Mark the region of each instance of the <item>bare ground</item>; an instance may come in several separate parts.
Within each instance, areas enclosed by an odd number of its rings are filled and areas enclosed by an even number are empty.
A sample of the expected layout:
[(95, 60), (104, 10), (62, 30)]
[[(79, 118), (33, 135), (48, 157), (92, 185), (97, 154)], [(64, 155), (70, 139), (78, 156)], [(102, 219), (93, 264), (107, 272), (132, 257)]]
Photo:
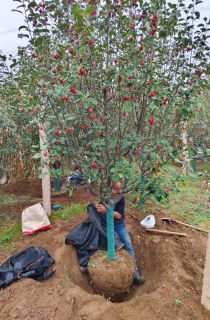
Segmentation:
[[(64, 240), (69, 230), (86, 218), (85, 211), (83, 216), (73, 218), (67, 221), (57, 219), (51, 230), (30, 236), (23, 237), (15, 243), (16, 248), (8, 252), (0, 252), (0, 264), (13, 254), (30, 246), (44, 246), (56, 261), (56, 272), (50, 279), (39, 282), (29, 279), (25, 279), (14, 283), (4, 290), (0, 290), (0, 320), (10, 319), (63, 320), (69, 319), (76, 320), (136, 320), (140, 319), (149, 320), (210, 320), (210, 314), (200, 305), (203, 273), (206, 252), (207, 236), (195, 230), (178, 225), (163, 225), (158, 218), (164, 215), (160, 212), (150, 210), (150, 213), (155, 215), (157, 222), (156, 228), (167, 230), (188, 233), (186, 238), (171, 236), (152, 235), (141, 228), (135, 219), (130, 216), (129, 212), (137, 216), (139, 215), (139, 210), (127, 207), (127, 218), (126, 222), (132, 238), (136, 253), (138, 264), (147, 281), (141, 286), (134, 285), (122, 303), (113, 303), (101, 296), (94, 294), (88, 275), (80, 274), (74, 248), (65, 246)], [(29, 194), (41, 198), (41, 186), (39, 181), (23, 181), (0, 188), (5, 192), (20, 195)], [(86, 203), (92, 199), (89, 193), (83, 189), (78, 191), (71, 199), (64, 195), (58, 196), (54, 195), (51, 202), (60, 204), (81, 203)], [(12, 205), (0, 205), (0, 211), (19, 218), (23, 208), (38, 201), (31, 200)]]

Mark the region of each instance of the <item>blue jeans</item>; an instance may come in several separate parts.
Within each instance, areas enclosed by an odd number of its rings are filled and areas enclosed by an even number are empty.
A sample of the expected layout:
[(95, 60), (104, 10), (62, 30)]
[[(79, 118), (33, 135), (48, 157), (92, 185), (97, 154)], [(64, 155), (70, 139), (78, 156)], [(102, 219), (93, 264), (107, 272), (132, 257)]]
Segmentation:
[(136, 261), (134, 249), (128, 232), (124, 223), (115, 223), (114, 228), (116, 232), (117, 232), (122, 242), (124, 243), (126, 251), (128, 251), (133, 258), (135, 263), (136, 263)]

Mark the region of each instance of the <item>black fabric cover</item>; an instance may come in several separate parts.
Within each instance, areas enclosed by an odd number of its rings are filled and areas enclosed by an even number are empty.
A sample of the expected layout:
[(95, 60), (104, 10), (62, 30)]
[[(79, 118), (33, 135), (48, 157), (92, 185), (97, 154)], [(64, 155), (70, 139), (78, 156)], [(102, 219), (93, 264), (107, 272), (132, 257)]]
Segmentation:
[[(89, 215), (89, 220), (85, 221), (78, 225), (73, 229), (69, 232), (65, 240), (65, 244), (72, 245), (76, 248), (78, 261), (80, 266), (85, 267), (87, 266), (89, 260), (91, 255), (97, 250), (107, 250), (107, 240), (106, 216), (105, 214), (101, 214), (97, 212), (95, 207), (93, 204), (89, 204), (87, 208)], [(117, 248), (125, 246), (120, 239), (116, 231), (114, 235), (115, 237), (115, 247)]]
[(11, 284), (14, 281), (18, 280), (22, 278), (32, 278), (36, 280), (43, 280), (49, 278), (54, 272), (54, 270), (50, 270), (49, 267), (56, 262), (48, 253), (44, 248), (40, 247), (29, 247), (23, 251), (14, 255), (1, 265), (0, 266), (0, 288), (4, 288)]

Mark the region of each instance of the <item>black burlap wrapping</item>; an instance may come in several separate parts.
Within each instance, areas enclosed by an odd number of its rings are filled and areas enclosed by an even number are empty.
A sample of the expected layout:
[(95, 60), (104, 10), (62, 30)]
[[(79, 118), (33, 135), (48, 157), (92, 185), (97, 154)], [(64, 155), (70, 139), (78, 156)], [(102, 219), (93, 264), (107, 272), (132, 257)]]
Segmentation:
[[(89, 260), (91, 255), (93, 255), (96, 250), (107, 250), (107, 237), (106, 218), (106, 214), (101, 214), (97, 212), (95, 207), (93, 204), (89, 204), (87, 209), (89, 216), (88, 220), (77, 225), (74, 229), (69, 232), (65, 240), (65, 244), (72, 245), (76, 248), (78, 261), (80, 266), (85, 267), (87, 266)], [(114, 235), (115, 239), (115, 248), (123, 247), (123, 244), (119, 237), (115, 231)]]

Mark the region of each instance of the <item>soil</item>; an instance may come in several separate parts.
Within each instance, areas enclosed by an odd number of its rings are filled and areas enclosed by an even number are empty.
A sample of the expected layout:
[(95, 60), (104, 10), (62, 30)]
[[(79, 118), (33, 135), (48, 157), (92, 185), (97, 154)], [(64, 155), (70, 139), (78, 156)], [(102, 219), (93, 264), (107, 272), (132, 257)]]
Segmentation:
[[(7, 214), (12, 217), (19, 219), (21, 219), (22, 210), (32, 205), (42, 201), (42, 189), (41, 180), (33, 180), (25, 179), (17, 182), (6, 185), (0, 186), (0, 192), (7, 193), (5, 194), (13, 195), (18, 202), (13, 204), (6, 204), (0, 205), (0, 214)], [(63, 205), (67, 204), (69, 205), (75, 203), (82, 203), (80, 204), (86, 203), (90, 200), (94, 200), (94, 197), (90, 195), (90, 193), (86, 188), (82, 186), (80, 190), (73, 195), (72, 197), (68, 197), (68, 196), (65, 192), (61, 193), (51, 192), (51, 205), (58, 204), (58, 203)], [(21, 197), (29, 195), (29, 200), (22, 201)], [(21, 199), (18, 201), (18, 196)], [(52, 185), (53, 188), (53, 182)]]
[[(210, 320), (210, 312), (205, 310), (201, 305), (201, 296), (203, 272), (206, 253), (207, 236), (196, 230), (179, 225), (165, 225), (158, 219), (166, 215), (149, 207), (149, 213), (156, 215), (156, 228), (170, 231), (185, 232), (188, 237), (168, 236), (147, 233), (129, 213), (137, 217), (143, 218), (139, 210), (126, 206), (126, 222), (135, 249), (138, 266), (146, 280), (142, 286), (133, 285), (129, 293), (121, 303), (114, 303), (94, 292), (88, 275), (80, 273), (78, 266), (75, 249), (63, 243), (69, 230), (87, 218), (85, 212), (83, 216), (78, 216), (66, 221), (57, 219), (50, 230), (30, 236), (25, 236), (15, 242), (15, 249), (0, 253), (0, 264), (12, 255), (30, 246), (44, 246), (56, 261), (56, 273), (47, 280), (38, 282), (31, 279), (24, 279), (12, 284), (7, 288), (0, 291), (0, 320), (12, 319), (59, 320), (135, 320), (139, 319), (150, 320)], [(17, 195), (30, 195), (38, 198), (8, 206), (0, 205), (0, 213), (5, 213), (19, 219), (23, 208), (39, 201), (41, 197), (41, 181), (32, 181), (27, 180), (1, 187), (0, 191)], [(85, 189), (78, 189), (71, 199), (64, 194), (52, 196), (52, 204), (88, 203), (94, 199)]]
[(131, 286), (133, 282), (135, 271), (135, 264), (130, 254), (125, 250), (120, 250), (116, 252), (116, 260), (108, 260), (106, 251), (99, 250), (90, 258), (88, 265), (88, 270), (91, 281), (93, 287), (95, 292), (109, 299), (113, 302), (119, 302), (126, 299), (126, 296), (129, 292)]

